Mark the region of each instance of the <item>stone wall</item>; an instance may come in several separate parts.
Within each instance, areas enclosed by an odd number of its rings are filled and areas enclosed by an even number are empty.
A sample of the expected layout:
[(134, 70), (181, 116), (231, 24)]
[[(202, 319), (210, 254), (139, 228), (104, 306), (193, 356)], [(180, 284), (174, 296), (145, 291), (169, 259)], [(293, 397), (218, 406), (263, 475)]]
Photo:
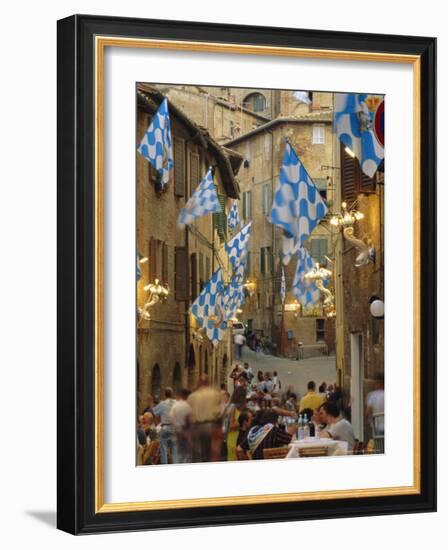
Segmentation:
[[(187, 232), (177, 228), (178, 216), (181, 208), (185, 205), (186, 197), (176, 197), (173, 182), (162, 195), (156, 191), (153, 171), (148, 161), (137, 153), (136, 157), (137, 185), (136, 191), (137, 211), (136, 241), (137, 251), (144, 257), (157, 253), (157, 273), (163, 284), (167, 284), (170, 290), (166, 302), (157, 304), (150, 309), (151, 321), (139, 321), (137, 332), (138, 402), (139, 412), (146, 405), (148, 394), (156, 393), (161, 397), (166, 386), (173, 386), (194, 388), (201, 374), (208, 372), (213, 382), (218, 385), (225, 379), (222, 364), (229, 345), (224, 341), (215, 349), (205, 337), (201, 343), (195, 336), (195, 321), (187, 312), (193, 296), (191, 270), (187, 270), (189, 275), (188, 286), (189, 297), (187, 301), (176, 300), (175, 267), (175, 248), (187, 246)], [(217, 246), (217, 239), (213, 227), (212, 216), (206, 216), (195, 224), (201, 236), (188, 235), (188, 263), (194, 254), (202, 259), (203, 284), (217, 266), (212, 249)], [(171, 116), (172, 139), (184, 139), (186, 153), (185, 180), (187, 196), (198, 182), (193, 182), (191, 177), (190, 154), (196, 155), (200, 163), (199, 171), (202, 178), (209, 166), (216, 163), (208, 151), (194, 144), (184, 126)], [(141, 265), (142, 276), (137, 285), (137, 303), (141, 308), (149, 297), (143, 287), (154, 282), (148, 278), (153, 267), (151, 260)], [(137, 126), (137, 141), (139, 142), (149, 123), (151, 116), (139, 110)], [(220, 173), (218, 168), (214, 174), (219, 193), (224, 194)], [(198, 276), (196, 295), (201, 290)], [(194, 355), (190, 351), (190, 343), (194, 350)], [(161, 244), (154, 247), (154, 240)], [(160, 267), (166, 262), (165, 268)]]

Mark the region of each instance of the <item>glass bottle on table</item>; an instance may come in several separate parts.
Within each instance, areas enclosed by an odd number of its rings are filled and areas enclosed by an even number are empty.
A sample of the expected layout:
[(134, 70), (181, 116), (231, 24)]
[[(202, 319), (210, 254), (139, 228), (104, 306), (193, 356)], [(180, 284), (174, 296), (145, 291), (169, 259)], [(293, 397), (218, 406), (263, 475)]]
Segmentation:
[(305, 414), (303, 420), (303, 438), (305, 439), (309, 437), (310, 435), (310, 431), (309, 427), (307, 414)]
[(299, 441), (304, 439), (304, 430), (303, 419), (301, 414), (300, 413), (298, 419), (297, 438)]
[(309, 429), (309, 436), (311, 437), (315, 437), (316, 435), (316, 426), (314, 422), (313, 422), (311, 418), (310, 419), (308, 423)]

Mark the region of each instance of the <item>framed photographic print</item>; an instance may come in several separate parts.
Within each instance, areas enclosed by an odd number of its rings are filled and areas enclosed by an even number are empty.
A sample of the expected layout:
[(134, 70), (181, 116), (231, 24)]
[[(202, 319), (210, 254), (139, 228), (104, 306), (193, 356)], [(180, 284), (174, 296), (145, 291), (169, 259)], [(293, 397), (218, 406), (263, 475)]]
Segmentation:
[(434, 511), (436, 507), (435, 69), (436, 39), (428, 38), (74, 15), (58, 22), (58, 528), (74, 534)]

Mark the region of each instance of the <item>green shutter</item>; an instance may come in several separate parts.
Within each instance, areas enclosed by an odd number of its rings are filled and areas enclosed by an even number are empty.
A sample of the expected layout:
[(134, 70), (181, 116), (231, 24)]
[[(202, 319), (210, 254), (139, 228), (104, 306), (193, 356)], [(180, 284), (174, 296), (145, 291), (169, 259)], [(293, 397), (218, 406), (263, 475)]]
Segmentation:
[(263, 275), (266, 271), (265, 252), (265, 251), (264, 247), (263, 249), (262, 247), (260, 250), (260, 271)]
[(274, 268), (273, 256), (271, 247), (267, 247), (266, 250), (266, 251), (268, 255), (269, 269), (269, 273), (272, 274), (273, 274)]
[(311, 255), (315, 261), (323, 265), (326, 264), (325, 256), (328, 255), (328, 239), (321, 239), (315, 238), (310, 241), (310, 251)]
[(218, 194), (218, 198), (221, 206), (221, 211), (213, 214), (213, 226), (217, 232), (221, 242), (225, 242), (227, 238), (227, 223), (226, 206), (226, 202), (227, 196)]

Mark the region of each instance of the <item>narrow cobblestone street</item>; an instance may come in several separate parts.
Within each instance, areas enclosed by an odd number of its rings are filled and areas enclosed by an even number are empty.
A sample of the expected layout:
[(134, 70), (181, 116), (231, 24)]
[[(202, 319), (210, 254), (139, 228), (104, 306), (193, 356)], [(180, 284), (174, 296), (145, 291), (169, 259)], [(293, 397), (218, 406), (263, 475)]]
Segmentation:
[(243, 352), (243, 356), (241, 360), (235, 360), (233, 364), (248, 361), (254, 374), (259, 370), (272, 372), (277, 371), (283, 390), (292, 385), (295, 392), (302, 396), (306, 391), (307, 381), (314, 380), (317, 385), (324, 381), (328, 383), (334, 383), (336, 376), (335, 355), (314, 357), (298, 360), (300, 361), (255, 352), (245, 346)]

